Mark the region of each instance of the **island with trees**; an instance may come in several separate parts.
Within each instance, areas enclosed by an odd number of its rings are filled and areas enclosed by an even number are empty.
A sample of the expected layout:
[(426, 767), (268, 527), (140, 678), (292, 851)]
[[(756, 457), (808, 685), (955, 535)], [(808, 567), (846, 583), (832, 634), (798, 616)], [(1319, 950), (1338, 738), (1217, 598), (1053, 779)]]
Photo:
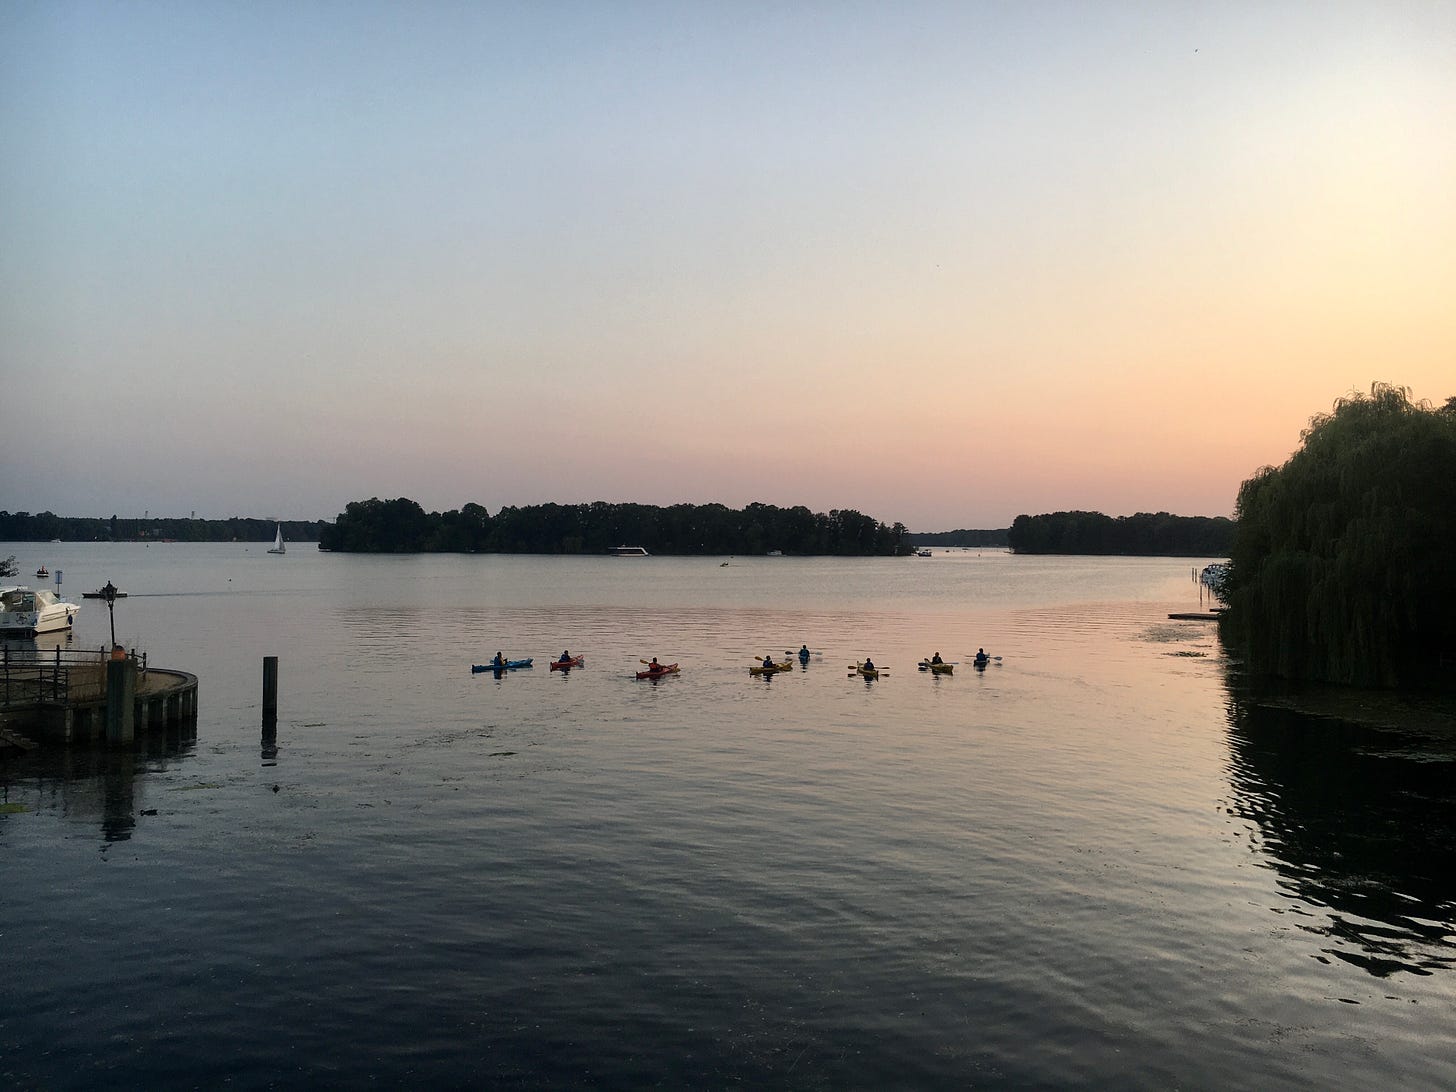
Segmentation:
[(1216, 557), (1227, 556), (1234, 536), (1234, 521), (1226, 517), (1178, 516), (1162, 512), (1154, 514), (1140, 513), (1131, 516), (1111, 517), (1099, 512), (1065, 511), (1048, 514), (1017, 516), (1008, 532), (1008, 545), (1017, 554), (1063, 554)]
[(1456, 689), (1456, 433), (1456, 397), (1440, 408), (1412, 400), (1406, 388), (1376, 383), (1368, 395), (1356, 394), (1337, 400), (1331, 413), (1314, 417), (1297, 450), (1280, 468), (1264, 467), (1241, 486), (1236, 507), (1237, 525), (1224, 594), (1229, 607), (1219, 624), (1226, 643), (1256, 673), (1292, 679), (1370, 686)]
[(322, 527), (320, 549), (345, 552), (484, 552), (560, 554), (602, 554), (621, 544), (640, 546), (653, 554), (686, 555), (764, 554), (775, 551), (788, 555), (895, 556), (909, 551), (903, 524), (887, 525), (851, 509), (817, 514), (802, 506), (783, 508), (757, 503), (735, 510), (720, 504), (658, 506), (627, 503), (546, 504), (501, 508), (493, 515), (475, 502), (444, 513), (428, 513), (413, 499), (351, 501), (333, 524)]

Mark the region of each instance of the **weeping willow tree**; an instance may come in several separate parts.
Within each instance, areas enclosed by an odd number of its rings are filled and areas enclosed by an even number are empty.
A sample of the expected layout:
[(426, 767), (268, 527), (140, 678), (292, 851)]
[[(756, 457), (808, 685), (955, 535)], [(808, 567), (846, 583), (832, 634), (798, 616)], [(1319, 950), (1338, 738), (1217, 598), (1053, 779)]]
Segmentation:
[(1337, 401), (1332, 413), (1314, 417), (1294, 455), (1281, 468), (1264, 467), (1241, 486), (1222, 633), (1255, 671), (1290, 678), (1370, 686), (1452, 686), (1456, 651), (1456, 397), (1439, 409), (1411, 400), (1408, 389), (1376, 383), (1368, 396), (1355, 394)]

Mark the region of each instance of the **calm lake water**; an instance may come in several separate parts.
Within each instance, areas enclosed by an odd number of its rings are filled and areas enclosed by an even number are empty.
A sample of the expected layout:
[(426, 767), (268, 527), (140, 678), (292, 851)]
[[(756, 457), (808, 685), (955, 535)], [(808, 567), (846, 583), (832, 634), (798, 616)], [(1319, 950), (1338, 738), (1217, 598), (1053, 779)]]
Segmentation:
[[(0, 544), (23, 568), (62, 568), (70, 598), (110, 580), (132, 594), (116, 606), (117, 638), (201, 679), (197, 730), (126, 752), (36, 753), (0, 766), (0, 1078), (7, 1087), (382, 1086), (946, 1088), (1432, 1088), (1456, 1086), (1456, 720), (1450, 703), (1347, 693), (1253, 694), (1207, 624), (1166, 618), (1200, 606), (1192, 559), (1044, 558), (938, 551), (933, 559), (648, 559), (323, 555), (302, 544), (280, 559), (260, 545)], [(280, 657), (280, 717), (275, 741), (260, 733), (261, 659)], [(767, 679), (749, 676), (751, 661), (803, 645), (822, 652), (805, 669)], [(86, 600), (74, 643), (97, 647), (109, 639), (105, 606)], [(499, 650), (537, 663), (499, 679), (469, 670)], [(652, 655), (684, 665), (680, 676), (640, 683), (630, 674)], [(914, 662), (935, 651), (962, 664), (951, 678), (917, 672)], [(869, 653), (887, 674), (873, 683), (848, 676), (847, 665)], [(568, 646), (588, 664), (563, 676), (545, 665)], [(965, 663), (980, 646), (1003, 660), (982, 673)]]

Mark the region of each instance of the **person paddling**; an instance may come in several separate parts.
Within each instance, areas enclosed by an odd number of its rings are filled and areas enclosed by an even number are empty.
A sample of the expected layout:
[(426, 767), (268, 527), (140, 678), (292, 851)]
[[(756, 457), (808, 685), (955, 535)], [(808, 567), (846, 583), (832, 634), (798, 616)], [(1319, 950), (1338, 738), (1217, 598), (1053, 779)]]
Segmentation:
[(976, 666), (984, 667), (989, 662), (989, 657), (985, 652), (983, 648), (979, 648), (974, 660)]
[(798, 657), (801, 663), (806, 664), (810, 658), (810, 652), (807, 647), (807, 645), (803, 645), (798, 653)]

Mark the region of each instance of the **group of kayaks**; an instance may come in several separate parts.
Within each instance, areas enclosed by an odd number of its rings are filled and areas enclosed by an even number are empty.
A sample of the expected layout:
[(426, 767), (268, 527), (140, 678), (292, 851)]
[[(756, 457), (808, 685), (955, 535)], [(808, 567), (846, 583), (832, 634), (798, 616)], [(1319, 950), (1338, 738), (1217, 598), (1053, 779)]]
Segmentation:
[[(749, 671), (751, 675), (768, 676), (793, 669), (795, 658), (802, 665), (807, 665), (812, 655), (806, 645), (797, 655), (785, 652), (785, 660), (777, 661), (770, 656), (750, 666)], [(487, 664), (472, 664), (472, 673), (493, 672), (499, 677), (505, 672), (532, 667), (534, 658), (507, 659), (500, 653)], [(679, 663), (663, 664), (654, 659), (638, 661), (646, 667), (633, 673), (637, 679), (654, 679), (680, 673)], [(953, 673), (956, 662), (942, 660), (938, 653), (917, 663), (918, 669), (937, 675), (948, 675)], [(851, 674), (870, 679), (879, 678), (883, 671), (867, 660), (850, 665), (848, 669)], [(568, 671), (572, 668), (584, 666), (585, 656), (564, 656), (549, 663), (550, 670)], [(976, 670), (983, 670), (993, 661), (999, 662), (1002, 658), (988, 656), (982, 648), (970, 662)]]
[[(501, 673), (533, 666), (533, 658), (509, 660), (499, 654), (487, 664), (472, 664), (472, 673), (488, 672)], [(571, 656), (549, 662), (549, 669), (567, 671), (574, 667), (584, 666), (584, 656)]]
[[(534, 658), (508, 659), (498, 653), (493, 659), (485, 664), (472, 664), (472, 673), (493, 672), (498, 678), (506, 672), (533, 667)], [(643, 660), (639, 661), (646, 666), (645, 670), (635, 672), (635, 677), (639, 679), (659, 678), (666, 675), (679, 673), (678, 663), (660, 664), (655, 658), (651, 661)], [(549, 662), (549, 669), (567, 672), (573, 668), (585, 666), (585, 657), (581, 655), (565, 655)]]

